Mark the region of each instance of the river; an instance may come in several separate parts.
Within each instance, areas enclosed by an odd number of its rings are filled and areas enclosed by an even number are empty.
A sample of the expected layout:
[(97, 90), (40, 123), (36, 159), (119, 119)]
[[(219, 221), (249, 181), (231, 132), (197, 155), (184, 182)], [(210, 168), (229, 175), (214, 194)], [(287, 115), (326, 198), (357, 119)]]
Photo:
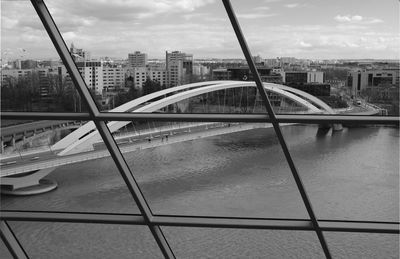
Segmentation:
[[(154, 214), (170, 214), (241, 217), (298, 218), (308, 219), (306, 211), (273, 129), (258, 129), (157, 147), (124, 155), (134, 174)], [(282, 128), (297, 167), (318, 218), (323, 219), (383, 221), (399, 221), (399, 129), (390, 127), (346, 128), (340, 132), (319, 134), (316, 126), (295, 125)], [(143, 226), (124, 226), (94, 224), (11, 222), (14, 231), (31, 258), (162, 258), (158, 248), (147, 227)], [(314, 232), (301, 231), (253, 230), (163, 227), (165, 235), (178, 258), (324, 258), (321, 248)], [(60, 184), (57, 190), (41, 195), (26, 197), (2, 197), (2, 209), (128, 213), (139, 213), (111, 158), (106, 158), (57, 168), (49, 177)], [(399, 235), (356, 233), (328, 233), (324, 233), (334, 258), (399, 258)], [(2, 242), (0, 248), (1, 256), (8, 254)]]

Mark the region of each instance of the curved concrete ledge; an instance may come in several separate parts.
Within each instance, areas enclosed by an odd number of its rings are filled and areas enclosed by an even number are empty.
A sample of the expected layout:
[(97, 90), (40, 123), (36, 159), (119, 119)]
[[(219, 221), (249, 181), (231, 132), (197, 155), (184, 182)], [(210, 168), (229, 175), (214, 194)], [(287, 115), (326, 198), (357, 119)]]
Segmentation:
[(57, 188), (57, 186), (58, 186), (56, 182), (49, 179), (40, 179), (38, 185), (30, 186), (11, 190), (4, 187), (1, 188), (1, 194), (7, 195), (18, 196), (24, 196), (40, 194), (48, 192), (53, 190)]

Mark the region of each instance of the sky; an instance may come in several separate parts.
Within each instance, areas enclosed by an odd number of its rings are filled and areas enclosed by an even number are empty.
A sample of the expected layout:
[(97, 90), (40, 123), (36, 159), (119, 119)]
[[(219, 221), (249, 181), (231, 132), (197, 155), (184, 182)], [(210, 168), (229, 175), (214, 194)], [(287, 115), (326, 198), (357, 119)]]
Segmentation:
[[(178, 50), (193, 54), (195, 58), (244, 58), (221, 0), (48, 0), (44, 0), (68, 46), (73, 42), (75, 46), (91, 52), (92, 57), (127, 57), (129, 53), (136, 51), (148, 53), (149, 58), (165, 58), (165, 51)], [(362, 59), (366, 58), (385, 59), (400, 59), (399, 6), (400, 0), (231, 0), (233, 6), (252, 54), (267, 58), (287, 56), (311, 59)], [(32, 6), (30, 1), (1, 0), (1, 53), (3, 59), (27, 58), (42, 59), (58, 57), (55, 50)]]

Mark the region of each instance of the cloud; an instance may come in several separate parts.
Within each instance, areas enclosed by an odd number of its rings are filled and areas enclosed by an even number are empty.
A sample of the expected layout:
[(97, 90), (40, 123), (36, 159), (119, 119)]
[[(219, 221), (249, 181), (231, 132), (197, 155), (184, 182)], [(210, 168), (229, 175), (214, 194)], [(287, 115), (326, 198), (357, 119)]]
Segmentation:
[(290, 4), (285, 4), (284, 6), (288, 8), (294, 8), (299, 6), (299, 4), (297, 3), (294, 3)]
[[(93, 57), (107, 56), (114, 57), (126, 57), (127, 53), (137, 50), (148, 53), (150, 57), (163, 58), (165, 50), (179, 50), (194, 54), (195, 58), (206, 57), (239, 57), (243, 56), (225, 11), (215, 0), (198, 1), (168, 0), (125, 1), (121, 0), (88, 0), (84, 1), (74, 0), (53, 0), (46, 3), (68, 45), (73, 41), (78, 48), (83, 48), (91, 52)], [(271, 13), (272, 9), (287, 10), (284, 4), (295, 4), (297, 0), (286, 1), (280, 0), (259, 0), (256, 4), (244, 3), (237, 9), (241, 24), (244, 28), (247, 42), (254, 53), (260, 53), (263, 57), (292, 56), (311, 58), (369, 57), (382, 58), (390, 57), (395, 58), (399, 56), (398, 47), (399, 38), (396, 30), (390, 27), (390, 17), (385, 18), (386, 26), (370, 26), (384, 22), (376, 17), (367, 17), (362, 13), (350, 15), (346, 13), (335, 16), (337, 12), (332, 14), (325, 20), (336, 21), (333, 25), (323, 19), (300, 21), (296, 23), (293, 19), (289, 19), (280, 13)], [(2, 1), (2, 41), (3, 51), (8, 48), (7, 57), (19, 57), (18, 48), (25, 48), (29, 54), (29, 58), (37, 58), (58, 57), (53, 46), (29, 1)], [(300, 0), (297, 8), (306, 6)], [(277, 6), (270, 2), (277, 2)], [(278, 16), (272, 19), (267, 17)]]
[[(327, 25), (306, 25), (288, 25), (270, 26), (260, 25), (246, 31), (246, 38), (250, 47), (254, 53), (259, 53), (264, 57), (284, 56), (288, 55), (303, 58), (395, 58), (399, 57), (398, 47), (399, 37), (395, 37), (391, 32), (377, 32), (371, 33), (371, 30), (360, 30), (358, 27), (345, 30), (337, 26)], [(266, 35), (274, 35), (270, 38)]]
[(309, 48), (313, 46), (312, 44), (304, 42), (305, 41), (301, 41), (300, 40), (299, 45), (304, 48)]
[(346, 15), (344, 16), (338, 15), (334, 17), (335, 20), (339, 22), (350, 22), (361, 21), (363, 19), (362, 16), (357, 15), (351, 16), (347, 15), (346, 17)]
[(253, 19), (266, 18), (275, 16), (278, 14), (271, 13), (273, 14), (256, 13), (247, 13), (243, 14), (238, 14), (237, 16), (238, 18), (247, 19)]
[(381, 23), (385, 22), (384, 21), (380, 19), (375, 18), (370, 20), (366, 23), (372, 24)]
[[(90, 17), (91, 19), (104, 21), (104, 20), (112, 22), (121, 22), (134, 21), (156, 17), (158, 18), (162, 15), (184, 14), (188, 14), (201, 7), (214, 3), (216, 0), (165, 0), (161, 1), (153, 0), (137, 1), (115, 0), (85, 0), (87, 1), (73, 0), (66, 1), (62, 0), (53, 0), (48, 2), (52, 15), (57, 16), (66, 16), (65, 18), (73, 19), (79, 17)], [(74, 17), (69, 17), (65, 15), (73, 14)]]
[(371, 24), (382, 23), (383, 21), (383, 20), (375, 18), (365, 18), (359, 15), (352, 15), (354, 16), (348, 15), (338, 15), (334, 17), (335, 20), (342, 23), (356, 23)]
[(183, 17), (185, 20), (189, 20), (199, 18), (204, 18), (208, 16), (207, 13), (187, 13), (189, 14), (184, 14)]
[(261, 6), (253, 8), (255, 10), (261, 10), (266, 11), (270, 10), (270, 7), (268, 6)]

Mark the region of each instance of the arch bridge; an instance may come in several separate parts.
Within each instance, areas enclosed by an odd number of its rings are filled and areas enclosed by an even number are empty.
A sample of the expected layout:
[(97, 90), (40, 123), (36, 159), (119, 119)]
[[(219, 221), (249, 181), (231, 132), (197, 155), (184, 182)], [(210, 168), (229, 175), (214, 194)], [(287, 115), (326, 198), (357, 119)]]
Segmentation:
[[(254, 82), (236, 81), (208, 81), (178, 86), (162, 90), (133, 100), (109, 111), (112, 112), (144, 112), (148, 113), (155, 112), (165, 109), (171, 109), (171, 106), (175, 106), (175, 113), (188, 108), (188, 101), (191, 97), (200, 99), (201, 106), (206, 107), (208, 113), (211, 105), (212, 112), (225, 111), (226, 101), (226, 92), (232, 89), (236, 89), (236, 101), (239, 101), (239, 106), (228, 107), (231, 114), (233, 109), (233, 113), (242, 112), (249, 112), (249, 103), (243, 100), (248, 98), (250, 88), (256, 93), (256, 86)], [(300, 90), (278, 84), (268, 83), (264, 83), (264, 87), (267, 91), (270, 97), (278, 97), (278, 104), (273, 107), (277, 113), (287, 111), (289, 107), (293, 113), (321, 114), (319, 113), (331, 114), (335, 113), (332, 108), (318, 98)], [(59, 150), (58, 155), (63, 156), (93, 150), (93, 145), (97, 142), (101, 141), (101, 137), (96, 128), (93, 122), (89, 122), (79, 128), (52, 146), (52, 150)], [(113, 121), (106, 124), (112, 133), (127, 125), (132, 122), (126, 121)], [(257, 101), (257, 95), (253, 94), (251, 107), (253, 111), (265, 112), (261, 100)], [(218, 107), (208, 104), (208, 94), (214, 94), (214, 98), (218, 99)], [(223, 91), (225, 95), (220, 97), (217, 93)], [(246, 106), (245, 111), (240, 106)], [(223, 102), (222, 109), (220, 103)], [(232, 93), (230, 97), (232, 100)]]

